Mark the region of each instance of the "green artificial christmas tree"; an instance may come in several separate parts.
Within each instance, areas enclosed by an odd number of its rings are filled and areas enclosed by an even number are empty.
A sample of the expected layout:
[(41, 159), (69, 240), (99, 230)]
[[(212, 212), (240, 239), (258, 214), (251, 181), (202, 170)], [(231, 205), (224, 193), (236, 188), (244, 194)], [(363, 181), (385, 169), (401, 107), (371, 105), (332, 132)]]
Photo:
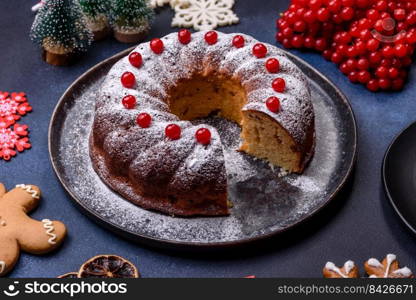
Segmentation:
[(85, 15), (92, 18), (95, 18), (103, 14), (105, 15), (107, 14), (110, 7), (110, 1), (108, 0), (79, 0), (79, 3), (82, 10)]
[(82, 11), (86, 17), (87, 23), (88, 26), (93, 33), (95, 41), (100, 40), (104, 38), (109, 35), (110, 31), (109, 23), (108, 18), (110, 7), (110, 0), (78, 0)]
[(55, 65), (66, 65), (72, 62), (75, 55), (88, 49), (92, 41), (92, 34), (87, 26), (86, 21), (78, 5), (71, 0), (48, 0), (42, 7), (37, 14), (31, 29), (30, 36), (32, 40), (40, 45), (43, 49), (43, 58), (49, 63)]
[(114, 35), (117, 40), (128, 43), (137, 42), (144, 38), (150, 29), (150, 22), (154, 15), (153, 10), (147, 0), (111, 0), (111, 21), (114, 31)]

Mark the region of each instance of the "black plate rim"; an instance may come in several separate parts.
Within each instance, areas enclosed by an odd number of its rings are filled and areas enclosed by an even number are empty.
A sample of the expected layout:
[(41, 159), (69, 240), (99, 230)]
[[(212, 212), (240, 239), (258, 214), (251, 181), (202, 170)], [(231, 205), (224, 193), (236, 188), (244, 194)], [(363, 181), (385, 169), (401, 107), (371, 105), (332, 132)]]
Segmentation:
[(122, 228), (115, 224), (103, 218), (82, 203), (66, 184), (58, 169), (52, 150), (53, 131), (53, 127), (59, 111), (64, 103), (65, 99), (72, 89), (85, 79), (92, 72), (98, 69), (112, 60), (119, 59), (125, 56), (135, 48), (135, 45), (118, 53), (106, 59), (90, 68), (77, 78), (65, 91), (58, 101), (55, 107), (50, 120), (48, 131), (48, 148), (50, 160), (54, 171), (60, 182), (73, 201), (82, 212), (97, 223), (114, 232), (134, 242), (139, 242), (151, 246), (168, 249), (184, 250), (210, 249), (215, 248), (219, 249), (223, 248), (227, 248), (249, 244), (273, 237), (293, 229), (306, 222), (330, 204), (335, 197), (342, 189), (353, 172), (355, 164), (357, 160), (358, 148), (358, 134), (356, 118), (350, 103), (345, 95), (332, 81), (311, 65), (302, 59), (291, 53), (281, 49), (287, 56), (311, 69), (318, 77), (329, 85), (338, 95), (348, 110), (352, 122), (353, 144), (352, 146), (353, 150), (352, 157), (347, 168), (347, 171), (337, 187), (327, 198), (322, 204), (290, 226), (264, 234), (249, 238), (226, 242), (215, 242), (211, 243), (193, 242), (184, 242), (168, 240), (141, 235)]
[(416, 126), (416, 121), (413, 121), (402, 130), (395, 136), (393, 140), (388, 147), (386, 151), (383, 159), (382, 170), (382, 178), (384, 190), (388, 199), (394, 210), (399, 217), (406, 226), (415, 234), (416, 234), (416, 227), (410, 224), (410, 222), (405, 218), (396, 204), (394, 199), (391, 193), (387, 183), (387, 171), (386, 167), (387, 161), (389, 158), (391, 154), (391, 150), (404, 133), (411, 129), (414, 126)]

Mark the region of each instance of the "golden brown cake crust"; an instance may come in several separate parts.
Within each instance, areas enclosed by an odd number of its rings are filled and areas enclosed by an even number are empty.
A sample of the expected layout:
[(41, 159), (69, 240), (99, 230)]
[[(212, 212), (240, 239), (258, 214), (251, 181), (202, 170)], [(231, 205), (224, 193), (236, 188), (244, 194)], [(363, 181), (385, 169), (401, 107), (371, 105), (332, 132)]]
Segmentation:
[[(114, 176), (108, 168), (102, 152), (94, 146), (92, 137), (90, 137), (90, 155), (94, 169), (99, 176), (104, 180), (109, 187), (133, 203), (146, 209), (158, 211), (173, 216), (177, 215), (185, 217), (196, 216), (223, 216), (229, 214), (227, 202), (226, 184), (224, 184), (223, 189), (219, 189), (218, 193), (212, 196), (212, 200), (208, 202), (208, 199), (198, 204), (191, 202), (195, 198), (196, 194), (190, 194), (188, 198), (183, 194), (177, 195), (177, 201), (173, 201), (166, 197), (155, 197), (158, 191), (154, 189), (147, 190), (146, 193), (134, 189), (139, 187), (133, 187), (125, 177), (121, 176)], [(206, 189), (208, 194), (211, 187), (207, 184)]]

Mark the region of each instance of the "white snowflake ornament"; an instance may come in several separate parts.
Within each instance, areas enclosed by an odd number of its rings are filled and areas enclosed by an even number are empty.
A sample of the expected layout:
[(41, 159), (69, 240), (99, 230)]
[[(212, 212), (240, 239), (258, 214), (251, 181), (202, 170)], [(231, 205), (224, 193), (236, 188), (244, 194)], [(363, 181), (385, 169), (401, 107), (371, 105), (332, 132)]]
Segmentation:
[(235, 24), (239, 22), (239, 18), (237, 16), (232, 10), (234, 4), (234, 0), (187, 0), (189, 3), (179, 0), (180, 3), (172, 7), (175, 11), (175, 15), (172, 21), (172, 26), (181, 27), (192, 27), (196, 30), (212, 30), (219, 26), (223, 26)]

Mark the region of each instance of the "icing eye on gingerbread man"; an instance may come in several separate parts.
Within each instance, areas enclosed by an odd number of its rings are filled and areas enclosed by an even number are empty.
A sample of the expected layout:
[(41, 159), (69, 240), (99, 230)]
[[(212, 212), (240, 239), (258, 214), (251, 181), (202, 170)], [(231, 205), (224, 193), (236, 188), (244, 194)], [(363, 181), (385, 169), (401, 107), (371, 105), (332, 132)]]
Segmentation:
[(20, 250), (33, 254), (43, 254), (54, 250), (61, 244), (66, 235), (66, 228), (64, 224), (58, 221), (53, 221), (46, 219), (39, 221), (30, 218), (27, 214), (37, 206), (40, 200), (40, 191), (38, 187), (31, 185), (26, 185), (22, 184), (15, 186), (17, 187), (7, 193), (4, 185), (0, 183), (0, 277), (8, 273), (15, 266), (20, 254)]
[(349, 260), (342, 266), (344, 267), (338, 267), (333, 263), (328, 261), (323, 269), (323, 276), (326, 278), (358, 278), (359, 276), (358, 268), (357, 267), (353, 261)]
[(377, 259), (371, 258), (365, 262), (364, 267), (366, 271), (370, 278), (413, 278), (414, 276), (411, 270), (407, 267), (400, 268), (399, 263), (395, 254), (388, 254), (381, 262)]

